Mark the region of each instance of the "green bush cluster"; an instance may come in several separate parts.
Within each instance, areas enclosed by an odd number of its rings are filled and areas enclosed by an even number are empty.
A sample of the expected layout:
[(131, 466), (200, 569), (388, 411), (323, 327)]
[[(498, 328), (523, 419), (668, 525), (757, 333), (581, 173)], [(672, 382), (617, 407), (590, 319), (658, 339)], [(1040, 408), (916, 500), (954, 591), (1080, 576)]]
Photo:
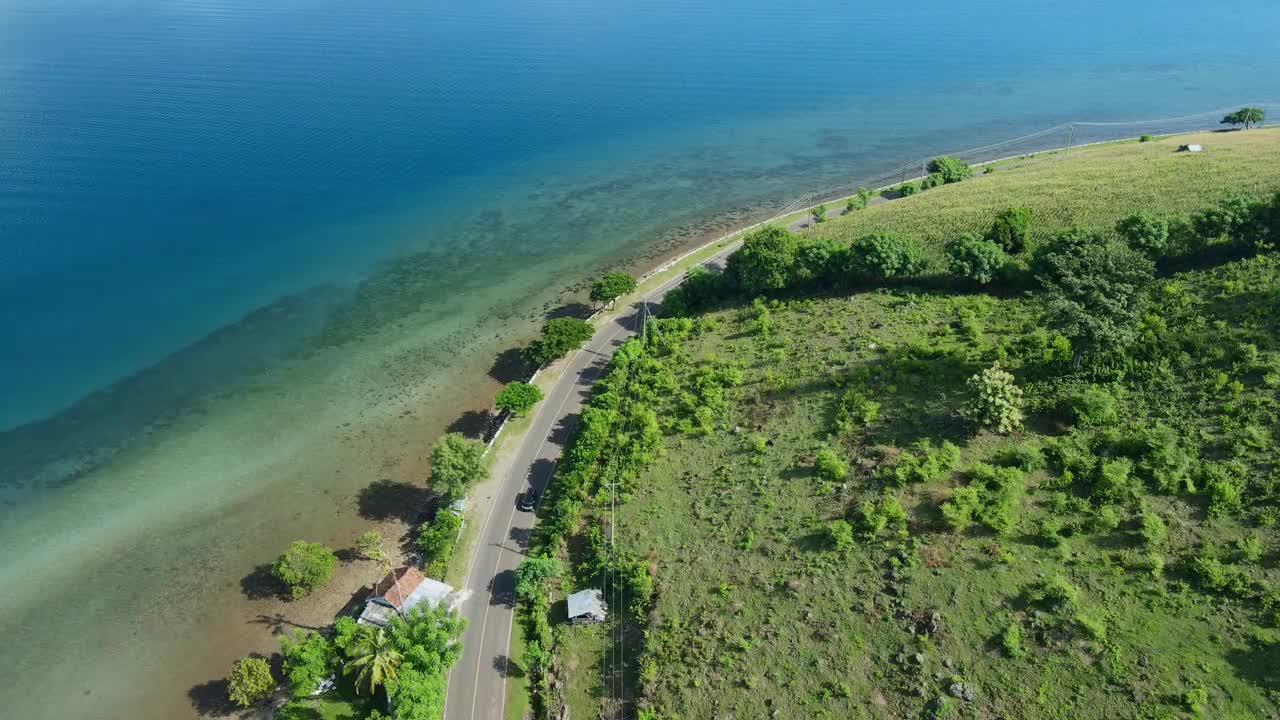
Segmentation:
[(961, 412), (982, 427), (1004, 434), (1012, 433), (1021, 427), (1023, 418), (1022, 403), (1023, 392), (1016, 384), (1013, 376), (997, 364), (969, 378), (966, 384), (970, 392), (970, 400)]
[(821, 479), (831, 482), (837, 482), (845, 479), (848, 474), (848, 464), (829, 448), (822, 448), (817, 452), (814, 462), (814, 467)]
[(291, 596), (296, 599), (305, 595), (329, 582), (338, 561), (332, 550), (321, 544), (295, 540), (289, 547), (275, 562), (272, 567), (272, 575), (287, 587)]
[(1007, 253), (1011, 255), (1020, 255), (1027, 247), (1029, 242), (1031, 225), (1031, 215), (1030, 210), (1023, 208), (1010, 208), (998, 213), (986, 234), (986, 240), (1002, 248)]
[(968, 484), (955, 490), (950, 499), (941, 505), (941, 511), (944, 518), (954, 530), (963, 530), (977, 521), (999, 534), (1006, 534), (1012, 531), (1017, 523), (1025, 490), (1023, 472), (1017, 468), (992, 466), (983, 462), (971, 467), (967, 473)]
[(849, 432), (858, 427), (865, 427), (875, 422), (879, 415), (880, 403), (868, 399), (860, 388), (849, 388), (842, 394), (837, 403), (834, 421), (834, 430), (840, 433)]
[(943, 441), (936, 449), (929, 440), (923, 439), (902, 451), (895, 462), (882, 468), (881, 477), (887, 481), (900, 486), (912, 483), (927, 482), (955, 469), (960, 459), (960, 449), (949, 441)]
[(866, 499), (860, 502), (853, 511), (854, 525), (863, 539), (870, 541), (877, 539), (889, 533), (899, 537), (905, 537), (906, 532), (907, 516), (898, 498), (890, 493), (885, 493), (877, 499)]
[(982, 284), (987, 284), (997, 277), (1010, 261), (1001, 244), (983, 239), (974, 233), (967, 233), (949, 242), (945, 247), (950, 263), (950, 270), (955, 274)]
[(924, 272), (927, 262), (923, 251), (917, 241), (886, 232), (876, 232), (855, 240), (848, 250), (848, 268), (853, 275), (874, 279), (889, 279), (916, 275)]
[(449, 509), (442, 509), (437, 511), (433, 520), (420, 528), (416, 545), (422, 557), (422, 562), (428, 574), (437, 577), (443, 577), (453, 552), (462, 523), (462, 515)]

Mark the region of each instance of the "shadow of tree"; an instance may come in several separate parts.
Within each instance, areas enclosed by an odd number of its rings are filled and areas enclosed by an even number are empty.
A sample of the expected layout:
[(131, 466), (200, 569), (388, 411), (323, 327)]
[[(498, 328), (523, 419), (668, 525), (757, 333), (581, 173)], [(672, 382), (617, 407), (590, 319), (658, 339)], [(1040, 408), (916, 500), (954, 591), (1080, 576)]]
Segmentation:
[(544, 492), (547, 486), (555, 467), (555, 461), (546, 458), (542, 458), (531, 464), (527, 477), (527, 482), (530, 487), (536, 490), (540, 493)]
[(546, 320), (568, 317), (580, 318), (584, 319), (590, 316), (594, 309), (591, 305), (580, 302), (570, 302), (561, 305), (550, 310), (545, 314)]
[(514, 607), (515, 593), (515, 570), (503, 570), (495, 575), (489, 583), (490, 597), (490, 606)]
[(561, 417), (548, 436), (548, 440), (552, 443), (561, 446), (566, 446), (573, 430), (581, 416), (581, 413), (570, 413)]
[(532, 373), (528, 362), (524, 356), (522, 348), (513, 347), (502, 351), (496, 355), (492, 365), (488, 372), (489, 377), (501, 383), (507, 383), (525, 379)]
[(510, 528), (509, 537), (515, 544), (521, 552), (527, 551), (532, 535), (532, 530), (528, 528), (513, 527)]
[(273, 598), (287, 598), (288, 594), (284, 585), (272, 574), (272, 564), (263, 564), (256, 567), (240, 580), (241, 590), (245, 597), (251, 600), (259, 600)]
[(471, 439), (481, 440), (488, 437), (496, 421), (496, 416), (488, 410), (467, 410), (446, 427), (446, 432), (458, 432)]
[(497, 655), (493, 661), (493, 667), (502, 678), (521, 678), (525, 676), (523, 669), (516, 661), (505, 655)]
[(357, 499), (358, 511), (361, 517), (370, 520), (386, 520), (395, 519), (406, 523), (413, 524), (424, 518), (429, 512), (435, 495), (425, 486), (397, 482), (387, 479), (381, 479), (361, 489)]
[(239, 708), (228, 699), (229, 683), (223, 678), (195, 685), (188, 690), (187, 695), (193, 708), (200, 717), (232, 716), (238, 712)]
[(297, 623), (289, 619), (279, 612), (270, 614), (259, 614), (253, 619), (248, 621), (249, 624), (255, 624), (264, 626), (274, 635), (284, 634), (293, 629), (299, 629), (313, 631), (322, 631), (322, 627)]
[(1273, 692), (1280, 691), (1280, 641), (1267, 642), (1256, 638), (1246, 647), (1230, 651), (1227, 655), (1228, 661), (1233, 665), (1240, 677), (1262, 689)]

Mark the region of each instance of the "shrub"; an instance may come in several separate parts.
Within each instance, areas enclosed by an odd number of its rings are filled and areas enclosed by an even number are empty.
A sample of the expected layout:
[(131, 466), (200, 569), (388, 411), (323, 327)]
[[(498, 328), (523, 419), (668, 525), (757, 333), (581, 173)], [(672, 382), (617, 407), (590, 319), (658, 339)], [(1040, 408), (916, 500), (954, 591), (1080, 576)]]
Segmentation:
[(851, 548), (854, 540), (853, 535), (853, 528), (850, 523), (841, 519), (829, 522), (826, 529), (827, 538), (833, 548), (842, 551)]
[(998, 433), (1006, 434), (1011, 433), (1020, 428), (1023, 418), (1022, 405), (1022, 391), (1015, 383), (1012, 375), (1000, 367), (998, 363), (969, 378), (966, 384), (970, 390), (971, 396), (969, 403), (963, 410), (963, 414), (983, 427), (989, 428)]
[(1001, 635), (1000, 642), (1001, 646), (1009, 657), (1016, 659), (1025, 656), (1025, 651), (1022, 645), (1022, 634), (1020, 626), (1015, 622), (1011, 622), (1005, 629)]
[(296, 599), (327, 583), (331, 578), (337, 559), (333, 552), (322, 544), (296, 541), (276, 560), (272, 568), (273, 575), (288, 587), (291, 596)]
[(820, 204), (813, 208), (811, 212), (813, 217), (813, 222), (817, 224), (826, 222), (827, 218), (825, 205)]
[(1155, 139), (1152, 135), (1148, 134), (1142, 134), (1139, 138), (1139, 143), (1145, 143), (1153, 141)]
[(815, 468), (822, 479), (834, 482), (845, 479), (848, 474), (848, 465), (837, 456), (835, 452), (827, 448), (821, 448), (815, 458)]
[(1161, 492), (1171, 493), (1183, 490), (1190, 492), (1194, 489), (1190, 479), (1190, 472), (1194, 457), (1181, 443), (1179, 433), (1164, 424), (1156, 423), (1143, 430), (1139, 442), (1140, 455), (1137, 470), (1145, 477)]
[(1034, 472), (1042, 469), (1047, 465), (1042, 448), (1034, 442), (1029, 441), (1015, 444), (1004, 449), (999, 455), (999, 462), (1005, 466), (1015, 467), (1027, 472)]
[(1114, 424), (1118, 419), (1118, 401), (1109, 391), (1096, 385), (1092, 385), (1085, 389), (1074, 392), (1068, 397), (1067, 404), (1072, 418), (1076, 424), (1084, 426), (1097, 426)]
[(1207, 481), (1205, 488), (1209, 498), (1208, 516), (1213, 517), (1220, 517), (1233, 515), (1239, 512), (1242, 506), (1240, 488), (1235, 479), (1220, 472), (1208, 471), (1206, 475)]
[(849, 249), (849, 272), (859, 276), (886, 279), (920, 274), (926, 267), (925, 256), (917, 242), (885, 232), (878, 232), (862, 237), (855, 241)]
[(971, 485), (956, 489), (951, 495), (950, 499), (942, 504), (941, 512), (948, 525), (954, 530), (960, 531), (971, 525), (981, 508), (981, 502), (979, 489)]
[(1161, 516), (1154, 512), (1144, 508), (1139, 515), (1139, 532), (1145, 544), (1151, 548), (1158, 548), (1165, 540), (1168, 531), (1166, 523)]
[(551, 320), (544, 324), (540, 337), (532, 342), (525, 350), (525, 354), (529, 361), (537, 365), (541, 365), (563, 357), (590, 339), (594, 333), (592, 326), (585, 320), (565, 317)]
[(877, 501), (868, 499), (861, 502), (854, 514), (857, 528), (864, 539), (872, 541), (891, 528), (898, 534), (905, 536), (907, 516), (897, 497), (886, 493)]
[(1260, 560), (1264, 552), (1264, 547), (1260, 538), (1257, 533), (1253, 533), (1237, 540), (1235, 544), (1236, 551), (1240, 561), (1248, 563), (1255, 563)]
[(919, 189), (917, 184), (913, 182), (906, 182), (897, 187), (895, 190), (900, 197), (907, 197), (915, 194)]
[(904, 485), (909, 483), (926, 482), (955, 469), (960, 459), (960, 449), (948, 441), (944, 441), (936, 450), (928, 440), (922, 440), (913, 444), (909, 449), (902, 452), (894, 465), (884, 468), (881, 472), (881, 477), (899, 485)]
[(1044, 546), (1052, 548), (1061, 546), (1065, 540), (1062, 533), (1066, 528), (1064, 521), (1059, 517), (1054, 515), (1050, 515), (1041, 519), (1037, 531), (1037, 536), (1039, 540)]
[(1092, 525), (1095, 531), (1104, 534), (1108, 534), (1118, 528), (1121, 522), (1121, 517), (1119, 512), (1114, 505), (1104, 505), (1098, 509), (1094, 515)]
[(1024, 208), (1012, 208), (1000, 212), (995, 218), (991, 227), (986, 234), (986, 239), (1002, 247), (1008, 254), (1015, 255), (1020, 254), (1026, 249), (1030, 233), (1031, 218), (1030, 211)]
[(1056, 576), (1028, 587), (1026, 594), (1029, 602), (1043, 605), (1052, 609), (1062, 609), (1073, 608), (1078, 604), (1079, 596), (1079, 589), (1061, 576)]
[(1169, 227), (1167, 222), (1145, 211), (1140, 211), (1121, 220), (1116, 227), (1117, 233), (1134, 249), (1152, 256), (1158, 256), (1164, 254), (1168, 246), (1169, 232)]
[(927, 167), (927, 171), (931, 174), (936, 174), (940, 176), (943, 182), (950, 184), (970, 178), (973, 174), (973, 170), (969, 164), (953, 156), (940, 156), (931, 160)]
[(1105, 621), (1092, 612), (1081, 610), (1076, 613), (1075, 617), (1075, 621), (1090, 639), (1100, 642), (1105, 642), (1107, 635), (1107, 630)]
[(1093, 493), (1096, 498), (1108, 502), (1124, 502), (1131, 499), (1138, 494), (1133, 486), (1132, 479), (1133, 462), (1126, 458), (1118, 458), (1101, 462), (1093, 487)]
[(837, 432), (848, 432), (856, 427), (869, 425), (877, 419), (880, 407), (880, 403), (869, 400), (857, 388), (850, 388), (843, 394), (838, 403), (835, 416), (834, 427)]
[(944, 177), (940, 172), (934, 172), (927, 175), (920, 183), (921, 190), (927, 190), (935, 187), (939, 187), (946, 183)]
[(246, 657), (236, 662), (228, 679), (228, 698), (240, 706), (246, 708), (270, 696), (276, 687), (268, 661), (262, 658)]
[(1182, 701), (1185, 707), (1194, 714), (1199, 714), (1208, 700), (1208, 694), (1206, 688), (1198, 687), (1187, 691), (1183, 696)]
[(1247, 574), (1237, 567), (1223, 563), (1207, 551), (1191, 559), (1190, 567), (1191, 572), (1204, 588), (1215, 592), (1228, 593), (1236, 595), (1244, 595), (1249, 589), (1252, 583)]
[(515, 589), (517, 596), (527, 599), (533, 599), (544, 595), (551, 580), (559, 578), (563, 572), (563, 567), (559, 560), (552, 558), (528, 558), (521, 562), (516, 571), (516, 585)]
[(953, 273), (982, 284), (990, 283), (1008, 262), (1008, 257), (999, 244), (981, 238), (975, 234), (968, 233), (948, 243), (946, 249), (950, 262), (950, 268)]

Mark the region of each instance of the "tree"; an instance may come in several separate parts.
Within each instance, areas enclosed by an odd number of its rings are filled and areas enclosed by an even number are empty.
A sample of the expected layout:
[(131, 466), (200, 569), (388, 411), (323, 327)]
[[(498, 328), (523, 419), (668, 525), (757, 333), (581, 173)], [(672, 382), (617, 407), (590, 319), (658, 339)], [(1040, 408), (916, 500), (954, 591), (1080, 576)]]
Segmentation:
[(616, 298), (633, 292), (637, 286), (636, 280), (629, 274), (621, 272), (607, 272), (592, 284), (590, 292), (590, 299), (596, 303), (612, 303)]
[(422, 555), (422, 560), (429, 570), (442, 570), (453, 550), (462, 522), (462, 516), (451, 510), (445, 509), (438, 512), (431, 523), (425, 525), (420, 529), (417, 546)]
[(845, 247), (837, 241), (826, 238), (808, 238), (800, 242), (796, 252), (791, 284), (799, 284), (810, 283), (832, 279), (839, 274), (840, 266), (844, 261)]
[(1225, 116), (1219, 124), (1244, 125), (1245, 129), (1249, 129), (1253, 126), (1262, 124), (1265, 119), (1265, 109), (1254, 107), (1244, 107)]
[(525, 351), (526, 357), (532, 362), (539, 365), (561, 358), (590, 339), (594, 332), (592, 326), (584, 320), (576, 318), (557, 318), (544, 323), (541, 336), (530, 344)]
[(953, 156), (943, 156), (935, 157), (927, 166), (927, 172), (931, 175), (940, 175), (943, 183), (949, 184), (959, 182), (972, 176), (973, 170), (969, 164)]
[(390, 715), (398, 720), (439, 720), (443, 713), (447, 673), (460, 657), (462, 647), (458, 639), (466, 624), (443, 603), (428, 609), (425, 603), (412, 608), (404, 617), (393, 617), (387, 631), (393, 646), (403, 657), (397, 671), (398, 679), (387, 686), (390, 706)]
[(543, 393), (538, 387), (524, 382), (516, 381), (507, 384), (495, 397), (494, 404), (497, 408), (519, 415), (529, 411), (533, 406), (543, 398)]
[(1078, 367), (1086, 353), (1105, 347), (1124, 347), (1135, 338), (1145, 305), (1145, 291), (1154, 274), (1154, 267), (1150, 259), (1120, 243), (1106, 240), (1081, 230), (1069, 230), (1061, 233), (1038, 253), (1034, 266), (1038, 277), (1048, 292), (1046, 302), (1048, 324), (1071, 340), (1074, 354), (1072, 367)]
[(1119, 221), (1116, 227), (1117, 233), (1134, 249), (1153, 257), (1162, 255), (1168, 247), (1169, 231), (1168, 223), (1143, 209)]
[(374, 694), (378, 687), (395, 682), (397, 678), (397, 670), (402, 661), (402, 655), (393, 645), (385, 628), (368, 625), (360, 625), (352, 642), (347, 649), (348, 659), (343, 668), (344, 675), (356, 674), (354, 685), (358, 694), (362, 688), (367, 688), (370, 695)]
[(323, 545), (299, 540), (292, 543), (286, 551), (275, 562), (272, 569), (273, 575), (287, 586), (292, 597), (296, 599), (327, 583), (331, 578), (337, 559), (333, 552)]
[(1231, 195), (1214, 207), (1196, 214), (1192, 218), (1192, 226), (1201, 243), (1208, 244), (1225, 238), (1229, 243), (1242, 247), (1252, 246), (1256, 249), (1265, 249), (1270, 247), (1269, 227), (1271, 210), (1267, 205), (1250, 195), (1236, 192)]
[(982, 238), (972, 233), (967, 233), (947, 244), (946, 248), (952, 272), (982, 284), (989, 283), (1008, 262), (1008, 257), (999, 244)]
[(812, 211), (813, 220), (815, 224), (823, 223), (827, 221), (826, 213), (826, 209), (825, 205), (817, 205)]
[(293, 636), (283, 635), (279, 637), (283, 659), (282, 668), (285, 680), (293, 698), (305, 698), (315, 692), (322, 681), (330, 676), (338, 666), (337, 652), (333, 644), (320, 633), (295, 629)]
[(246, 657), (236, 662), (228, 679), (228, 698), (240, 706), (246, 708), (268, 697), (274, 691), (276, 684), (267, 660), (254, 657)]
[(1029, 239), (1031, 219), (1030, 210), (1023, 208), (1012, 208), (1000, 212), (995, 218), (991, 227), (986, 234), (986, 239), (996, 243), (1004, 248), (1006, 252), (1012, 255), (1020, 254), (1026, 247)]
[(430, 483), (433, 489), (444, 498), (446, 504), (464, 496), (473, 484), (485, 476), (486, 472), (483, 464), (485, 445), (481, 442), (468, 439), (460, 433), (454, 432), (443, 435), (432, 448), (430, 455), (431, 472)]
[(739, 289), (749, 293), (757, 293), (785, 288), (791, 281), (798, 244), (797, 238), (791, 233), (780, 227), (769, 225), (747, 235), (741, 247), (729, 257), (726, 267), (726, 274)]
[(924, 253), (915, 241), (882, 231), (861, 237), (851, 245), (848, 255), (848, 270), (853, 274), (868, 277), (889, 278), (916, 275), (924, 270), (926, 263)]
[(966, 383), (972, 395), (970, 401), (963, 414), (984, 427), (992, 428), (997, 433), (1007, 434), (1015, 431), (1021, 426), (1023, 415), (1021, 407), (1023, 392), (1017, 386), (1012, 375), (1000, 367), (998, 363), (970, 377)]
[(531, 558), (524, 560), (516, 569), (516, 594), (523, 598), (531, 598), (536, 597), (546, 591), (546, 585), (549, 580), (560, 577), (563, 571), (560, 561), (553, 558)]
[(381, 533), (374, 531), (368, 531), (359, 536), (354, 543), (355, 550), (363, 558), (377, 562), (381, 565), (389, 563), (389, 559), (384, 547), (384, 541)]

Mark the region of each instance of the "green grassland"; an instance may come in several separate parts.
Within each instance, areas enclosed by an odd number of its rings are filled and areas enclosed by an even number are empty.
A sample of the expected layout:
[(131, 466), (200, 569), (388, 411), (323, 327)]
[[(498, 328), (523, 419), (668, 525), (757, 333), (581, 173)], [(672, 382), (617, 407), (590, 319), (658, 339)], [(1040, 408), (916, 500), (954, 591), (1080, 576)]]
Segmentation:
[[(1157, 277), (1133, 347), (1112, 348), (1073, 371), (1069, 342), (1045, 326), (1039, 293), (912, 287), (910, 282), (846, 292), (783, 291), (769, 300), (728, 300), (692, 318), (652, 322), (645, 341), (620, 352), (593, 402), (590, 437), (576, 440), (571, 475), (550, 488), (536, 552), (562, 557), (570, 566), (551, 594), (539, 635), (555, 649), (537, 708), (567, 706), (572, 717), (707, 718), (1271, 718), (1280, 716), (1280, 475), (1276, 436), (1280, 378), (1280, 261), (1268, 250), (1255, 256), (1210, 253)], [(983, 231), (997, 211), (1016, 206), (1031, 208), (1037, 240), (1074, 224), (1105, 231), (1137, 208), (1175, 217), (1202, 210), (1237, 189), (1262, 194), (1280, 187), (1280, 132), (1257, 131), (1108, 146), (1011, 163), (997, 172), (856, 212), (810, 231), (846, 242), (885, 227), (925, 242), (941, 272), (941, 242), (965, 230)], [(973, 392), (967, 379), (998, 363), (1022, 390), (1023, 424), (1010, 434), (981, 429), (964, 412)], [(563, 593), (604, 584), (612, 619), (600, 627), (564, 624)], [(1207, 153), (1193, 157), (1171, 153), (1182, 142), (1203, 142)], [(602, 541), (612, 522), (620, 550), (612, 561)]]
[[(1034, 220), (1032, 241), (1042, 240), (1056, 231), (1074, 225), (1107, 228), (1134, 209), (1144, 208), (1158, 215), (1185, 216), (1223, 198), (1230, 191), (1264, 194), (1280, 186), (1280, 127), (1246, 132), (1214, 132), (1166, 137), (1154, 142), (1105, 144), (995, 164), (997, 171), (986, 176), (979, 172), (971, 180), (865, 208), (809, 229), (803, 233), (848, 242), (871, 231), (888, 230), (920, 239), (935, 259), (940, 259), (942, 244), (961, 232), (985, 232), (994, 214), (1009, 207), (1028, 207)], [(1177, 146), (1190, 143), (1201, 143), (1206, 150), (1200, 154), (1176, 153)]]

